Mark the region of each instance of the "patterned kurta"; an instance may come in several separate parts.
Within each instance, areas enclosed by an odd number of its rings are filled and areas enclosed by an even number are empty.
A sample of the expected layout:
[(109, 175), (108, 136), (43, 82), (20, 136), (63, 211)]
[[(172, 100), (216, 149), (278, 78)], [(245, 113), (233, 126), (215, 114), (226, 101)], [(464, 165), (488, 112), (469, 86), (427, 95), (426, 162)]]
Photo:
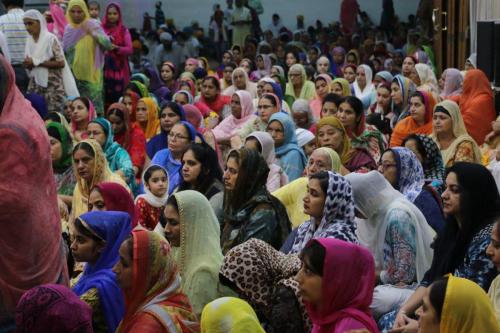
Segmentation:
[[(34, 93), (44, 97), (47, 105), (48, 112), (61, 112), (63, 109), (66, 95), (63, 82), (62, 69), (48, 69), (48, 82), (47, 87), (43, 87), (36, 84), (34, 78), (31, 78), (28, 87), (28, 93)], [(51, 47), (54, 57), (50, 60), (55, 61), (63, 61), (65, 60), (62, 48), (57, 42), (53, 42)]]

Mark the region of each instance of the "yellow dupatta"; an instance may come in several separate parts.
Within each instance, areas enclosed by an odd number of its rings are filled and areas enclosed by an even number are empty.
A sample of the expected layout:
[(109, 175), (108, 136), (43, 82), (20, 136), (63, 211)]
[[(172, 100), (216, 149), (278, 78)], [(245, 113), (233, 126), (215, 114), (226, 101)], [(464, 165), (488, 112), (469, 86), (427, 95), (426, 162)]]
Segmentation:
[[(76, 79), (89, 82), (93, 84), (100, 83), (102, 80), (102, 70), (95, 68), (95, 63), (96, 43), (94, 39), (90, 34), (86, 33), (75, 45), (75, 53), (71, 68)], [(87, 5), (84, 0), (71, 0), (68, 5), (66, 16), (67, 21), (71, 28), (76, 29), (88, 29), (90, 24), (90, 16)], [(84, 13), (85, 17), (83, 21), (79, 24), (76, 24), (71, 17), (70, 10), (76, 6), (80, 7)]]
[(249, 332), (256, 333), (265, 333), (259, 322), (257, 316), (251, 306), (241, 299), (232, 297), (224, 297), (207, 304), (203, 310), (201, 318), (201, 333), (222, 333), (226, 332), (239, 333), (245, 333)]
[[(120, 184), (130, 192), (128, 185), (125, 182), (119, 175), (113, 173), (109, 167), (106, 157), (100, 145), (97, 141), (91, 139), (87, 139), (80, 142), (76, 147), (80, 146), (80, 144), (85, 143), (89, 145), (92, 149), (94, 154), (93, 170), (93, 176), (90, 185), (82, 178), (79, 175), (75, 164), (73, 163), (74, 172), (77, 182), (73, 193), (72, 204), (72, 217), (75, 218), (87, 212), (88, 212), (88, 201), (90, 192), (94, 186), (102, 182), (112, 182)], [(76, 151), (73, 148), (73, 153)]]
[(143, 102), (146, 106), (148, 111), (147, 112), (147, 123), (145, 128), (142, 128), (145, 134), (146, 140), (149, 140), (157, 134), (159, 133), (160, 126), (160, 122), (158, 116), (158, 108), (157, 104), (153, 98), (150, 97), (140, 98), (139, 102)]
[(440, 329), (440, 333), (499, 333), (500, 329), (495, 316), (492, 305), (487, 295), (482, 288), (470, 280), (449, 275), (448, 280), (441, 318)]

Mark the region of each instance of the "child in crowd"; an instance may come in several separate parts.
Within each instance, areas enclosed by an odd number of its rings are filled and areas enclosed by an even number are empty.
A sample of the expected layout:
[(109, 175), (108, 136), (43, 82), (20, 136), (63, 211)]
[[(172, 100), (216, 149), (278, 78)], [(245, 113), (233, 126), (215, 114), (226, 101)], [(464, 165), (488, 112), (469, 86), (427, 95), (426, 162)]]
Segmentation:
[(145, 194), (139, 195), (136, 199), (135, 203), (138, 216), (138, 223), (149, 230), (154, 230), (160, 219), (161, 211), (162, 207), (166, 204), (168, 197), (168, 175), (166, 170), (162, 167), (158, 165), (150, 165), (145, 171), (143, 175), (143, 181)]
[(100, 22), (100, 4), (96, 1), (90, 1), (88, 4), (90, 17)]

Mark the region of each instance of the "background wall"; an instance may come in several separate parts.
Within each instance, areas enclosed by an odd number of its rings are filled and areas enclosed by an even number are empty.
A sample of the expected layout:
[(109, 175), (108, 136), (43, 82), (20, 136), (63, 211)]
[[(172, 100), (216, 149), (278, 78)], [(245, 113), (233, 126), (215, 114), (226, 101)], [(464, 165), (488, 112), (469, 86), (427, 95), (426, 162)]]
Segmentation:
[[(281, 17), (285, 25), (293, 31), (296, 27), (296, 16), (300, 14), (304, 15), (306, 26), (313, 24), (318, 18), (325, 24), (339, 19), (340, 6), (341, 0), (261, 0), (264, 7), (264, 13), (260, 16), (262, 28), (266, 28), (270, 24), (273, 13), (278, 13)], [(175, 22), (178, 29), (188, 25), (193, 21), (197, 21), (204, 27), (208, 26), (209, 19), (213, 11), (212, 9), (215, 4), (220, 3), (223, 9), (226, 7), (225, 0), (163, 0), (163, 9), (167, 18), (175, 17)], [(154, 6), (155, 0), (118, 0), (125, 8), (124, 13), (126, 25), (130, 27), (142, 27), (142, 18), (145, 11), (154, 16), (155, 8)], [(395, 0), (394, 3), (396, 13), (403, 22), (407, 20), (408, 15), (416, 13), (419, 0)], [(379, 24), (382, 8), (382, 0), (357, 0), (362, 10), (367, 12), (375, 24)], [(109, 0), (99, 0), (103, 7)]]

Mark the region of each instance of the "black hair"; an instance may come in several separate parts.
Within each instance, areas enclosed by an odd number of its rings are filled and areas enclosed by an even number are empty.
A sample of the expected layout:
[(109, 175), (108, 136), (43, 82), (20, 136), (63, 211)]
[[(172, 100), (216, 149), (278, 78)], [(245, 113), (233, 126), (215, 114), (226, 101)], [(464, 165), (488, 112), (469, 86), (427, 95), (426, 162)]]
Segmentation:
[(329, 180), (329, 175), (327, 171), (322, 171), (315, 173), (310, 176), (309, 175), (309, 179), (316, 179), (320, 182), (320, 186), (326, 196), (326, 194), (328, 190)]
[(427, 156), (425, 148), (423, 144), (418, 135), (419, 134), (411, 134), (404, 138), (404, 139), (401, 146), (404, 147), (407, 142), (412, 140), (416, 142), (418, 152), (421, 154), (424, 160), (422, 164), (423, 164), (424, 168), (427, 161)]
[(202, 79), (202, 83), (206, 81), (212, 81), (212, 82), (215, 86), (218, 92), (219, 90), (220, 92), (220, 83), (216, 77), (209, 75), (210, 76), (206, 76)]
[(16, 7), (23, 8), (24, 6), (24, 0), (2, 0), (2, 2), (6, 9), (9, 7)]
[(179, 210), (178, 203), (175, 196), (173, 195), (172, 195), (167, 199), (166, 206), (169, 205), (173, 207), (178, 211)]
[(93, 158), (95, 158), (95, 154), (93, 149), (91, 145), (87, 142), (79, 142), (73, 149), (73, 155), (78, 150), (83, 150)]
[(356, 118), (357, 118), (363, 115), (364, 110), (363, 109), (363, 105), (361, 100), (354, 96), (345, 96), (340, 104), (345, 103), (349, 104), (352, 107), (356, 114)]
[(133, 236), (131, 233), (123, 242), (122, 244), (126, 244), (128, 252), (129, 255), (131, 260), (133, 260)]
[[(129, 83), (124, 90), (125, 91), (130, 89), (131, 90), (135, 93), (142, 98), (144, 97), (141, 92), (137, 85), (132, 82), (129, 82)], [(142, 83), (141, 79), (139, 78), (134, 78), (134, 80), (135, 80)]]
[(99, 10), (101, 9), (100, 4), (96, 1), (89, 1), (88, 3), (88, 7), (90, 10), (90, 6), (95, 5)]
[(343, 100), (343, 98), (342, 97), (336, 94), (332, 93), (328, 93), (324, 98), (322, 103), (322, 107), (323, 106), (328, 102), (334, 103), (338, 108)]
[(166, 101), (162, 103), (160, 109), (160, 117), (161, 115), (165, 109), (169, 108), (170, 109), (174, 112), (180, 117), (182, 118), (181, 116), (182, 112), (181, 110), (181, 106), (175, 102), (170, 101)]
[(60, 123), (61, 123), (61, 117), (58, 112), (52, 111), (47, 114), (44, 119), (45, 121), (49, 120), (53, 122)]
[(157, 165), (153, 165), (148, 168), (147, 169), (144, 174), (144, 179), (145, 183), (148, 183), (153, 173), (154, 172), (158, 170), (162, 170), (165, 174), (166, 173), (165, 169)]
[(422, 92), (418, 91), (418, 90), (414, 92), (410, 95), (408, 100), (409, 100), (414, 97), (418, 97), (424, 105), (425, 103), (425, 98), (423, 94), (422, 93)]
[(235, 62), (231, 62), (228, 64), (224, 66), (227, 67), (233, 68), (233, 70), (237, 68), (238, 66)]
[(287, 56), (287, 55), (291, 53), (295, 58), (298, 64), (299, 62), (300, 64), (300, 57), (298, 52), (294, 50), (290, 50), (292, 49), (288, 50), (287, 50), (285, 54), (285, 60)]
[(317, 275), (323, 276), (324, 263), (326, 252), (325, 248), (316, 240), (313, 240), (308, 243), (301, 252), (300, 257), (302, 261), (306, 261), (309, 267), (307, 268)]
[(429, 294), (429, 300), (432, 306), (436, 312), (439, 322), (441, 319), (446, 292), (448, 281), (448, 277), (444, 277), (434, 282), (430, 287)]
[(269, 94), (264, 94), (260, 97), (268, 100), (269, 100), (274, 107), (278, 106), (277, 105), (277, 102), (275, 98), (273, 98), (275, 97)]
[(259, 153), (263, 154), (262, 153), (262, 146), (259, 140), (254, 136), (248, 136), (245, 140), (246, 143), (249, 140), (254, 140), (256, 142)]
[(79, 100), (85, 105), (88, 110), (90, 109), (90, 101), (87, 97), (81, 96), (79, 97), (75, 97), (77, 98), (73, 99), (72, 103), (73, 103), (78, 100)]
[(81, 218), (80, 219), (79, 217), (75, 219), (74, 224), (75, 229), (81, 234), (88, 238), (89, 238), (98, 243), (104, 243), (104, 240), (86, 228), (83, 224)]
[[(207, 143), (192, 143), (188, 148), (184, 154), (189, 150), (193, 153), (194, 157), (201, 165), (201, 169), (196, 181), (197, 182), (195, 190), (203, 194), (207, 192), (215, 180), (222, 181), (222, 174), (223, 174), (218, 162), (218, 158), (216, 152)], [(190, 189), (191, 185), (184, 182), (183, 181), (178, 190), (183, 190)]]
[(125, 120), (125, 116), (123, 111), (117, 108), (112, 108), (107, 111), (106, 117), (109, 121), (109, 116), (114, 115), (121, 119), (123, 121)]

